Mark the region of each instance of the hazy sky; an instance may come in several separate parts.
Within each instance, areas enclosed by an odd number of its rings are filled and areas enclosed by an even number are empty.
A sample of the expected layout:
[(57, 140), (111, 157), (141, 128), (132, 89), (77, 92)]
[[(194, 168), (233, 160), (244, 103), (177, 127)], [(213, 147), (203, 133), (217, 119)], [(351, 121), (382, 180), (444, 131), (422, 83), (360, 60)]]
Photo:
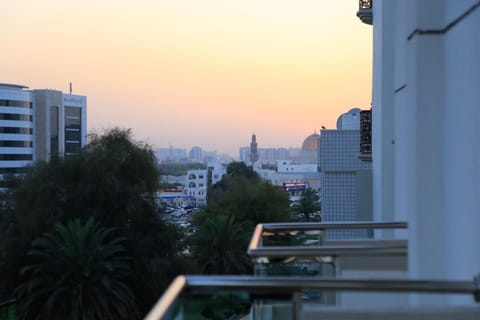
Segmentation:
[(73, 82), (73, 93), (88, 96), (88, 130), (118, 126), (133, 129), (136, 138), (158, 147), (172, 146), (187, 148), (197, 144), (205, 149), (238, 156), (238, 148), (249, 144), (251, 134), (256, 133), (259, 147), (299, 147), (305, 137), (322, 127), (334, 128), (338, 115), (353, 107), (370, 108), (371, 90), (372, 27), (361, 23), (355, 14), (359, 4), (356, 0), (52, 0), (1, 1), (2, 23), (2, 47), (0, 57), (0, 82), (23, 84), (36, 89), (50, 88), (68, 92), (69, 82)]

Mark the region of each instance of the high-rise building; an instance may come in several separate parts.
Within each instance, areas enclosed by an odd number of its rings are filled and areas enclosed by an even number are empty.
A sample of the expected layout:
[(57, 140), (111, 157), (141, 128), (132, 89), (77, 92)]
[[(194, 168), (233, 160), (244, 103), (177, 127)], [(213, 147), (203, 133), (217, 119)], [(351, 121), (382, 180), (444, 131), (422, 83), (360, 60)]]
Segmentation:
[[(322, 220), (328, 222), (372, 220), (372, 209), (371, 162), (360, 161), (360, 130), (342, 130), (340, 125), (339, 130), (322, 130), (319, 140), (318, 154), (321, 186), (320, 195), (322, 206)], [(364, 230), (340, 230), (327, 234), (332, 238), (353, 238), (371, 236)], [(359, 127), (350, 121), (349, 125)], [(341, 118), (336, 124), (342, 124)], [(357, 120), (359, 122), (359, 109)], [(345, 113), (339, 117), (345, 117)]]
[(57, 90), (28, 90), (27, 86), (12, 84), (0, 84), (0, 177), (7, 173), (24, 173), (24, 167), (38, 160), (48, 160), (53, 155), (64, 156), (75, 154), (86, 144), (87, 137), (86, 126), (86, 96), (67, 94)]

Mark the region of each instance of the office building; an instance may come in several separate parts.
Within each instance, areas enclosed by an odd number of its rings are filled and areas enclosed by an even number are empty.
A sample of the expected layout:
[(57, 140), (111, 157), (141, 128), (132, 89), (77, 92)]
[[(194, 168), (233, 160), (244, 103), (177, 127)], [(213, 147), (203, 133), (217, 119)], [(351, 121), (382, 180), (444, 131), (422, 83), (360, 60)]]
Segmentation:
[(9, 173), (16, 174), (25, 172), (24, 167), (38, 160), (48, 160), (53, 156), (68, 156), (79, 152), (82, 146), (86, 144), (87, 137), (86, 126), (86, 96), (67, 94), (60, 91), (47, 89), (43, 90), (29, 90), (27, 86), (12, 84), (0, 84), (0, 175)]

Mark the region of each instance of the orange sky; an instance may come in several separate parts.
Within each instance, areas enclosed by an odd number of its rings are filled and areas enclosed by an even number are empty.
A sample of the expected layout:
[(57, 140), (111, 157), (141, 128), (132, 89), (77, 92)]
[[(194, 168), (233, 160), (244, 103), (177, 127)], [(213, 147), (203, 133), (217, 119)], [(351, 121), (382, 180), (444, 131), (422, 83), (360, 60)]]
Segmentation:
[(88, 129), (98, 129), (116, 126), (132, 128), (137, 139), (159, 147), (173, 146), (187, 148), (197, 144), (205, 149), (238, 156), (238, 148), (249, 144), (251, 133), (256, 133), (259, 147), (299, 147), (305, 137), (322, 127), (334, 128), (338, 115), (354, 107), (370, 108), (371, 92), (372, 28), (360, 22), (356, 14), (358, 0), (138, 0), (20, 0), (3, 2), (0, 6), (4, 28), (0, 61), (0, 82), (24, 84), (34, 88), (53, 88), (68, 92), (68, 83), (72, 81), (74, 93), (88, 96)]

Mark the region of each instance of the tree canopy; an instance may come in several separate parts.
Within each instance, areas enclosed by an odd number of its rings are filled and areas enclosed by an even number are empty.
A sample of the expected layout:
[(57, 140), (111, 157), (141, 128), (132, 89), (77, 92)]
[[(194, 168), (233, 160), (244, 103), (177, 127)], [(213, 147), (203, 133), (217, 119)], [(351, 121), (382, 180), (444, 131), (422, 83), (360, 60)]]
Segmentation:
[(10, 190), (4, 194), (3, 207), (4, 214), (0, 215), (0, 292), (0, 296), (9, 296), (20, 282), (18, 270), (28, 262), (26, 254), (29, 249), (32, 240), (47, 232), (51, 232), (55, 224), (77, 219), (85, 221), (92, 217), (103, 227), (110, 228), (114, 227), (118, 236), (125, 238), (125, 247), (132, 258), (130, 265), (132, 271), (127, 280), (141, 312), (147, 312), (174, 276), (182, 271), (181, 257), (177, 253), (182, 251), (179, 232), (175, 226), (167, 224), (156, 214), (154, 198), (158, 185), (159, 176), (154, 154), (149, 145), (134, 141), (130, 130), (114, 128), (102, 134), (91, 134), (89, 143), (79, 154), (62, 158), (53, 158), (48, 162), (36, 162), (25, 175), (17, 178)]
[(312, 214), (313, 214), (321, 210), (321, 205), (320, 205), (318, 192), (317, 192), (311, 188), (304, 189), (304, 191), (298, 203), (294, 205), (293, 209), (297, 212), (304, 215), (306, 221), (310, 221)]
[(100, 319), (138, 319), (138, 313), (132, 293), (124, 281), (130, 271), (125, 247), (123, 246), (124, 238), (112, 237), (113, 228), (106, 229), (101, 227), (90, 218), (84, 225), (77, 219), (69, 222), (65, 225), (56, 223), (54, 232), (44, 234), (32, 242), (32, 248), (28, 253), (32, 262), (20, 271), (25, 275), (25, 280), (18, 290), (23, 313), (22, 317), (28, 319), (70, 319), (77, 320)]
[[(207, 206), (195, 217), (193, 224), (197, 230), (195, 236), (191, 238), (194, 258), (200, 263), (203, 272), (210, 273), (251, 273), (251, 265), (243, 262), (250, 261), (246, 253), (249, 240), (257, 223), (272, 222), (283, 222), (291, 220), (288, 194), (283, 190), (260, 178), (257, 173), (243, 163), (233, 162), (227, 168), (227, 173), (220, 181), (209, 188), (208, 193)], [(221, 243), (223, 242), (221, 247), (213, 246), (204, 250), (211, 250), (210, 255), (204, 255), (199, 248), (204, 247), (208, 243)], [(228, 235), (223, 230), (231, 229)]]

